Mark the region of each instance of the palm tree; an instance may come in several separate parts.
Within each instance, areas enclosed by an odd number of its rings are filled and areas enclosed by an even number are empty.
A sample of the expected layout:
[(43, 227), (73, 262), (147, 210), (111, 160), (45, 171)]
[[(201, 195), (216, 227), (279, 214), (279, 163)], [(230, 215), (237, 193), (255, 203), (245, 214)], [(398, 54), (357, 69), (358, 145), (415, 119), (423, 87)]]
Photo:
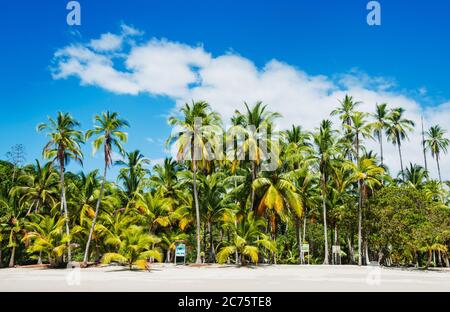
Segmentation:
[(402, 117), (405, 111), (403, 108), (396, 108), (391, 111), (388, 117), (389, 123), (387, 127), (386, 132), (388, 139), (395, 145), (397, 145), (399, 154), (401, 170), (403, 179), (404, 181), (403, 169), (404, 171), (403, 162), (401, 147), (402, 141), (408, 138), (407, 133), (408, 131), (412, 131), (415, 124), (413, 121)]
[(406, 168), (404, 174), (403, 172), (403, 176), (406, 178), (403, 182), (417, 189), (421, 189), (424, 185), (428, 179), (428, 173), (422, 166), (415, 164), (410, 163), (410, 164), (409, 168)]
[(351, 116), (351, 121), (350, 125), (345, 125), (345, 127), (348, 131), (354, 138), (354, 157), (357, 163), (360, 159), (360, 152), (362, 145), (362, 138), (370, 138), (371, 136), (372, 125), (366, 122), (366, 117), (368, 114), (361, 112), (354, 112)]
[(352, 121), (351, 118), (353, 114), (356, 107), (362, 103), (363, 102), (357, 101), (355, 101), (352, 96), (346, 95), (345, 94), (345, 98), (343, 100), (339, 100), (339, 103), (342, 105), (331, 112), (331, 116), (339, 116), (340, 120), (341, 120), (343, 125), (351, 126)]
[(52, 267), (58, 264), (62, 256), (68, 247), (67, 242), (70, 238), (66, 235), (61, 235), (65, 222), (63, 217), (58, 219), (54, 216), (42, 215), (37, 214), (32, 216), (32, 221), (26, 223), (27, 231), (22, 240), (23, 242), (27, 242), (28, 246), (27, 252), (31, 254), (39, 253), (39, 260), (41, 257), (42, 253), (46, 254), (49, 262)]
[(250, 212), (247, 216), (239, 220), (240, 221), (231, 220), (227, 223), (227, 227), (232, 231), (232, 237), (230, 241), (224, 243), (217, 255), (217, 261), (220, 263), (225, 263), (231, 255), (237, 253), (240, 259), (239, 263), (245, 266), (246, 262), (245, 257), (249, 257), (252, 262), (256, 264), (258, 261), (259, 247), (263, 247), (275, 253), (277, 249), (275, 241), (272, 240), (260, 230), (264, 227), (264, 221), (255, 217), (254, 212)]
[(106, 253), (103, 257), (102, 263), (108, 264), (114, 261), (124, 264), (127, 264), (130, 270), (132, 269), (134, 264), (141, 269), (147, 268), (147, 259), (152, 258), (162, 263), (162, 253), (158, 250), (149, 247), (161, 241), (158, 237), (145, 233), (143, 228), (136, 225), (131, 225), (126, 230), (125, 228), (119, 236), (111, 236), (106, 239), (106, 243), (117, 248), (117, 252)]
[(118, 178), (122, 180), (125, 190), (127, 196), (129, 200), (133, 200), (136, 196), (141, 190), (143, 185), (143, 179), (145, 175), (150, 171), (143, 167), (150, 165), (151, 161), (143, 156), (138, 149), (132, 152), (126, 153), (126, 161), (122, 160), (115, 161), (115, 165), (126, 166), (120, 170)]
[(447, 138), (445, 136), (446, 131), (438, 125), (433, 126), (427, 131), (426, 136), (425, 144), (427, 149), (431, 150), (432, 157), (436, 159), (437, 166), (438, 172), (439, 180), (442, 184), (442, 180), (439, 161), (441, 153), (447, 154), (449, 143), (450, 145), (450, 140)]
[[(241, 130), (245, 135), (244, 150), (246, 152), (250, 152), (251, 172), (252, 182), (257, 178), (258, 170), (258, 166), (265, 154), (261, 151), (261, 144), (268, 144), (268, 137), (272, 130), (273, 122), (276, 118), (282, 117), (279, 113), (267, 111), (267, 105), (265, 105), (259, 100), (251, 109), (246, 102), (244, 102), (245, 108), (245, 114), (237, 110), (235, 112), (235, 122), (237, 125), (242, 127)], [(250, 210), (254, 210), (255, 200), (255, 192), (252, 188), (251, 193), (251, 201)], [(266, 130), (270, 133), (260, 133)]]
[(100, 194), (97, 201), (96, 208), (84, 254), (83, 265), (86, 266), (89, 259), (89, 248), (98, 214), (104, 191), (106, 180), (107, 170), (113, 162), (112, 157), (113, 147), (117, 148), (120, 154), (124, 156), (124, 150), (122, 144), (127, 141), (127, 133), (121, 131), (122, 128), (129, 127), (129, 123), (125, 120), (120, 118), (117, 112), (112, 113), (108, 111), (101, 114), (94, 117), (94, 119), (97, 124), (94, 128), (86, 132), (86, 141), (94, 135), (98, 136), (93, 142), (93, 155), (103, 146), (104, 156), (104, 166), (103, 179), (100, 191)]
[(198, 194), (197, 177), (197, 172), (199, 161), (205, 166), (209, 157), (207, 147), (215, 133), (217, 132), (220, 124), (220, 118), (218, 114), (211, 111), (209, 104), (203, 101), (198, 102), (194, 102), (190, 106), (187, 102), (181, 110), (183, 118), (169, 117), (169, 125), (180, 128), (176, 134), (170, 136), (167, 142), (168, 144), (175, 143), (178, 150), (178, 159), (185, 159), (187, 154), (191, 162), (193, 175), (193, 188), (194, 202), (196, 214), (196, 225), (197, 247), (196, 263), (201, 263), (200, 213)]
[(384, 163), (383, 138), (383, 134), (388, 127), (388, 118), (389, 112), (387, 108), (387, 103), (382, 103), (384, 104), (377, 104), (376, 107), (375, 113), (373, 114), (372, 115), (375, 120), (372, 125), (373, 125), (373, 133), (374, 135), (377, 139), (380, 146), (380, 150), (381, 164), (383, 167)]
[(315, 158), (317, 159), (320, 175), (320, 187), (322, 194), (322, 203), (324, 223), (324, 243), (325, 255), (324, 264), (329, 264), (328, 236), (327, 231), (327, 213), (326, 209), (327, 193), (327, 185), (330, 168), (334, 159), (334, 157), (337, 151), (337, 147), (335, 135), (335, 130), (332, 129), (332, 123), (328, 119), (321, 122), (320, 127), (317, 132), (313, 134), (313, 139), (315, 146)]
[(65, 178), (65, 167), (71, 159), (72, 159), (82, 164), (82, 160), (83, 156), (80, 144), (85, 142), (84, 140), (82, 132), (76, 129), (81, 124), (70, 115), (70, 114), (58, 112), (56, 120), (48, 116), (48, 124), (42, 123), (38, 125), (37, 130), (40, 131), (47, 131), (47, 135), (49, 139), (43, 150), (43, 154), (44, 158), (53, 160), (58, 162), (60, 171), (61, 197), (61, 212), (64, 211), (64, 216), (66, 224), (66, 234), (69, 238), (67, 243), (68, 261), (71, 261), (70, 233), (69, 224), (70, 221), (67, 206), (64, 176)]
[(381, 185), (381, 175), (384, 174), (384, 168), (376, 166), (374, 159), (368, 158), (362, 158), (356, 165), (352, 163), (345, 164), (346, 167), (351, 168), (352, 174), (351, 180), (358, 183), (359, 200), (358, 201), (358, 265), (362, 266), (362, 209), (364, 202), (364, 197), (366, 192), (365, 188), (373, 189), (377, 185)]
[(42, 166), (38, 160), (36, 160), (36, 165), (32, 167), (32, 171), (26, 173), (19, 177), (19, 181), (24, 185), (13, 187), (11, 190), (13, 196), (17, 194), (20, 198), (21, 202), (27, 202), (30, 204), (27, 214), (28, 216), (34, 208), (34, 213), (38, 213), (40, 209), (46, 207), (51, 209), (56, 204), (57, 200), (58, 174), (54, 171), (52, 162), (50, 162)]

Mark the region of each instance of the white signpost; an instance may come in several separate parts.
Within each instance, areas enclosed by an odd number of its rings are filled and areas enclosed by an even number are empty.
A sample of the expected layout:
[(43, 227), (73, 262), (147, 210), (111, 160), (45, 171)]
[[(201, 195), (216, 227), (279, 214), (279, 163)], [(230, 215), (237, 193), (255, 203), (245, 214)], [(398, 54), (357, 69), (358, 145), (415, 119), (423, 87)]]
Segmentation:
[(336, 264), (341, 264), (341, 250), (340, 246), (336, 245), (333, 245), (332, 247), (333, 263)]
[(174, 263), (177, 264), (177, 257), (183, 257), (183, 264), (187, 263), (186, 262), (186, 246), (184, 243), (180, 243), (176, 245), (174, 260)]
[[(301, 250), (303, 254), (309, 253), (308, 254), (308, 256), (310, 252), (309, 249), (309, 244), (302, 244), (302, 246)], [(308, 265), (309, 263), (309, 256), (308, 258)]]

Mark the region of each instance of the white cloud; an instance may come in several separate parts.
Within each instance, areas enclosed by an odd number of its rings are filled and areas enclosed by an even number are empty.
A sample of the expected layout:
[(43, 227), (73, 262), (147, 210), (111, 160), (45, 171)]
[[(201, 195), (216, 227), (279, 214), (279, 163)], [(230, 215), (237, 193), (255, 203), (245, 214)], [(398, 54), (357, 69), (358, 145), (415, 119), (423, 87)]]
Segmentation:
[[(407, 111), (406, 116), (416, 122), (419, 126), (410, 136), (410, 140), (404, 143), (403, 150), (405, 166), (410, 162), (422, 164), (423, 159), (421, 147), (420, 116), (424, 115), (426, 127), (438, 123), (445, 127), (450, 119), (450, 102), (432, 107), (423, 107), (414, 99), (395, 89), (396, 83), (392, 78), (374, 77), (354, 68), (347, 73), (337, 73), (331, 77), (320, 75), (311, 75), (293, 66), (277, 60), (270, 60), (263, 68), (259, 68), (250, 60), (235, 53), (227, 53), (217, 56), (213, 56), (205, 50), (203, 46), (193, 46), (166, 40), (153, 39), (139, 44), (133, 41), (126, 44), (122, 42), (122, 54), (118, 55), (93, 47), (92, 43), (67, 46), (55, 52), (54, 78), (58, 79), (77, 76), (83, 85), (93, 85), (118, 94), (132, 94), (145, 93), (168, 96), (174, 100), (177, 107), (192, 99), (205, 100), (227, 120), (236, 109), (242, 109), (244, 101), (251, 103), (261, 100), (268, 104), (271, 110), (280, 112), (283, 116), (279, 124), (285, 129), (295, 122), (311, 130), (317, 126), (322, 119), (329, 118), (329, 113), (347, 93), (363, 103), (361, 109), (369, 112), (373, 111), (376, 103), (388, 103), (390, 107), (404, 107)], [(394, 173), (399, 169), (398, 153), (395, 147), (385, 142), (385, 158)], [(143, 32), (122, 24), (120, 37), (133, 36), (142, 36)], [(442, 160), (442, 172), (446, 178), (450, 178), (450, 155)], [(436, 171), (429, 155), (429, 165), (434, 177)], [(378, 145), (374, 142), (367, 142), (369, 146), (378, 152)], [(100, 40), (107, 38), (111, 39), (111, 34), (101, 35)]]
[(107, 51), (114, 51), (120, 49), (122, 45), (123, 39), (121, 36), (115, 35), (110, 33), (106, 33), (101, 35), (100, 39), (95, 39), (91, 40), (89, 45), (95, 50), (100, 52)]

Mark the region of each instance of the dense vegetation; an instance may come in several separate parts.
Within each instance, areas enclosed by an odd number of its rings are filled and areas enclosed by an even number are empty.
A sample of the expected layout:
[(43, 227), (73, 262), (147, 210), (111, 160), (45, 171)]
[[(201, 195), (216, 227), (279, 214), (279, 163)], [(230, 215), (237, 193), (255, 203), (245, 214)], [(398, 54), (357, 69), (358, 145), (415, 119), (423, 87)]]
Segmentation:
[[(424, 136), (423, 145), (426, 156), (431, 154), (439, 171), (439, 180), (431, 180), (427, 169), (415, 164), (403, 165), (402, 144), (415, 125), (407, 119), (402, 108), (389, 109), (386, 104), (377, 105), (373, 115), (357, 111), (358, 103), (348, 95), (332, 113), (343, 121), (337, 125), (326, 119), (311, 133), (296, 125), (285, 131), (276, 131), (277, 113), (270, 112), (264, 104), (258, 103), (251, 107), (246, 104), (231, 120), (235, 133), (222, 134), (223, 122), (205, 101), (186, 104), (179, 115), (168, 120), (178, 130), (166, 141), (178, 148), (178, 159), (165, 159), (164, 163), (151, 167), (149, 161), (138, 151), (125, 152), (123, 145), (127, 140), (126, 128), (130, 125), (116, 113), (106, 112), (95, 117), (95, 126), (83, 133), (79, 124), (70, 114), (60, 113), (37, 128), (48, 136), (48, 143), (43, 148), (43, 160), (25, 165), (22, 146), (15, 146), (0, 165), (0, 266), (20, 264), (47, 263), (58, 267), (70, 261), (79, 261), (86, 265), (93, 262), (118, 262), (128, 266), (144, 268), (152, 261), (173, 262), (176, 244), (183, 241), (188, 247), (188, 262), (251, 263), (356, 263), (362, 265), (374, 260), (386, 265), (448, 266), (448, 249), (450, 245), (450, 200), (449, 183), (442, 181), (439, 161), (446, 153), (449, 142), (442, 127), (434, 126)], [(102, 171), (73, 173), (66, 170), (69, 161), (84, 162), (80, 145), (89, 142), (104, 160)], [(393, 143), (398, 149), (401, 170), (398, 175), (391, 173), (384, 162), (383, 145)], [(106, 179), (110, 166), (120, 166), (120, 172), (115, 182)], [(280, 155), (273, 170), (264, 170), (269, 160), (263, 146), (271, 156)], [(368, 140), (376, 140), (380, 148), (377, 152), (367, 149)], [(113, 161), (113, 153), (123, 154), (123, 161)], [(302, 244), (309, 244), (309, 254), (302, 251)], [(202, 118), (198, 128), (197, 118)]]

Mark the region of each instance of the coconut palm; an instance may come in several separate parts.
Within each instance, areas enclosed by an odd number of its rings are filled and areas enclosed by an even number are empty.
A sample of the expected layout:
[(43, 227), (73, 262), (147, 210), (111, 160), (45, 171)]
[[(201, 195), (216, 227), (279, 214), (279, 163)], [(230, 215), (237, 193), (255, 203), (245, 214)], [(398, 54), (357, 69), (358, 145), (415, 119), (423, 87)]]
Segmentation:
[(355, 112), (351, 115), (350, 120), (351, 120), (350, 125), (344, 125), (345, 129), (349, 132), (354, 139), (354, 158), (357, 163), (360, 159), (360, 151), (362, 146), (362, 138), (371, 138), (372, 125), (366, 121), (367, 113), (359, 112)]
[(25, 223), (26, 231), (25, 235), (23, 236), (22, 241), (28, 244), (27, 252), (37, 257), (36, 253), (39, 253), (39, 260), (42, 254), (46, 255), (50, 265), (55, 266), (60, 262), (62, 256), (68, 248), (67, 242), (69, 241), (69, 237), (66, 235), (62, 235), (65, 222), (63, 217), (59, 218), (56, 216), (34, 214), (31, 221)]
[(106, 239), (105, 243), (117, 248), (117, 252), (105, 253), (101, 263), (108, 264), (112, 262), (116, 262), (127, 265), (131, 271), (134, 265), (141, 269), (147, 268), (147, 263), (150, 258), (155, 259), (160, 262), (162, 262), (162, 253), (157, 249), (149, 247), (161, 241), (158, 237), (145, 233), (142, 227), (136, 225), (132, 225), (123, 230), (119, 236), (111, 236)]
[(422, 166), (415, 164), (410, 163), (409, 167), (405, 169), (405, 172), (401, 175), (405, 177), (405, 179), (403, 182), (415, 188), (420, 189), (422, 188), (428, 179), (428, 172)]
[(404, 171), (402, 154), (401, 147), (402, 141), (408, 138), (407, 132), (412, 131), (415, 124), (412, 120), (407, 119), (403, 117), (405, 110), (402, 108), (396, 108), (391, 111), (388, 117), (389, 123), (386, 130), (386, 134), (388, 138), (388, 140), (398, 147), (399, 156), (400, 160), (400, 164), (402, 175), (404, 181), (403, 169)]
[(132, 152), (126, 153), (126, 160), (119, 160), (115, 162), (115, 165), (126, 166), (120, 170), (118, 178), (122, 181), (128, 199), (133, 200), (136, 196), (141, 190), (143, 186), (143, 180), (145, 176), (150, 171), (143, 166), (149, 166), (151, 163), (151, 161), (143, 156), (138, 149)]
[[(258, 165), (262, 162), (263, 157), (267, 156), (261, 148), (263, 144), (267, 146), (271, 145), (269, 136), (272, 134), (273, 123), (275, 119), (281, 117), (279, 113), (267, 111), (267, 105), (265, 105), (259, 100), (255, 105), (250, 108), (246, 102), (244, 102), (245, 108), (244, 114), (237, 110), (235, 111), (234, 122), (238, 125), (237, 130), (240, 128), (245, 137), (245, 142), (243, 142), (244, 148), (244, 152), (249, 154), (251, 165), (251, 174), (252, 182), (257, 178), (258, 170)], [(255, 200), (255, 193), (253, 189), (251, 191), (251, 201), (250, 210), (254, 210)], [(276, 148), (274, 145), (272, 148)]]
[(375, 113), (371, 114), (375, 121), (374, 121), (372, 125), (373, 125), (373, 133), (376, 138), (377, 138), (380, 148), (381, 165), (384, 166), (384, 160), (383, 139), (383, 135), (386, 130), (388, 127), (389, 118), (388, 120), (389, 111), (387, 108), (387, 104), (385, 103), (381, 103), (383, 104), (377, 104), (376, 107)]
[(313, 134), (314, 148), (314, 156), (317, 161), (321, 178), (320, 179), (320, 187), (322, 195), (322, 204), (324, 224), (324, 243), (325, 255), (324, 264), (329, 264), (328, 236), (327, 231), (327, 213), (326, 209), (327, 193), (327, 184), (329, 177), (330, 168), (334, 160), (337, 150), (336, 131), (332, 129), (332, 123), (328, 120), (322, 121), (319, 129)]
[(432, 157), (435, 158), (437, 165), (439, 180), (442, 184), (442, 180), (439, 160), (442, 153), (445, 154), (447, 153), (449, 144), (450, 144), (450, 140), (447, 138), (445, 136), (446, 131), (438, 125), (433, 126), (427, 131), (426, 136), (425, 144), (427, 149), (431, 151)]
[(220, 124), (220, 118), (216, 113), (211, 111), (209, 104), (203, 101), (199, 102), (193, 102), (190, 106), (187, 102), (181, 110), (183, 116), (181, 119), (176, 117), (169, 118), (169, 124), (179, 128), (175, 134), (171, 135), (167, 143), (170, 144), (175, 143), (178, 151), (178, 156), (179, 160), (190, 160), (192, 168), (193, 176), (192, 182), (194, 202), (196, 214), (196, 225), (197, 247), (196, 263), (201, 263), (200, 228), (201, 228), (200, 219), (200, 212), (198, 195), (197, 176), (197, 171), (199, 163), (205, 166), (208, 166), (208, 161), (214, 152), (207, 148), (209, 146), (214, 145), (214, 135), (218, 132)]
[(70, 160), (74, 160), (82, 164), (83, 154), (80, 146), (84, 141), (82, 132), (76, 129), (81, 124), (68, 113), (64, 113), (58, 112), (56, 120), (48, 116), (48, 123), (42, 123), (38, 125), (37, 129), (39, 132), (46, 131), (49, 139), (43, 150), (43, 154), (44, 158), (49, 159), (58, 163), (60, 171), (61, 199), (60, 202), (61, 208), (61, 212), (64, 211), (64, 217), (66, 224), (66, 234), (69, 238), (67, 251), (68, 255), (68, 261), (71, 261), (70, 233), (69, 224), (70, 220), (67, 205), (65, 187), (65, 168)]
[(341, 106), (337, 108), (331, 112), (331, 116), (339, 116), (339, 118), (342, 122), (343, 125), (351, 126), (352, 121), (351, 118), (357, 106), (358, 106), (363, 102), (357, 101), (355, 101), (352, 96), (346, 95), (345, 96), (343, 100), (339, 100), (339, 102)]
[(39, 213), (39, 210), (45, 207), (52, 208), (57, 204), (58, 184), (58, 174), (54, 171), (52, 162), (50, 162), (42, 166), (38, 160), (36, 160), (36, 164), (32, 167), (30, 172), (25, 173), (19, 177), (20, 186), (17, 186), (11, 189), (12, 195), (16, 195), (20, 197), (20, 201), (30, 203), (27, 215), (29, 215), (33, 209), (35, 213)]
[(116, 148), (121, 155), (124, 155), (124, 150), (122, 143), (127, 142), (127, 133), (121, 131), (122, 128), (129, 127), (129, 123), (125, 119), (121, 119), (118, 113), (114, 112), (112, 113), (108, 111), (103, 113), (100, 115), (96, 115), (94, 119), (97, 124), (91, 129), (86, 132), (86, 140), (90, 139), (93, 135), (97, 136), (92, 143), (93, 147), (93, 154), (96, 154), (99, 149), (103, 146), (104, 160), (104, 167), (103, 178), (99, 196), (97, 202), (94, 216), (84, 254), (83, 265), (86, 266), (89, 259), (89, 248), (99, 211), (100, 204), (103, 197), (107, 173), (108, 168), (112, 165), (113, 161), (112, 157), (113, 149)]
[(246, 217), (242, 218), (238, 221), (231, 220), (227, 223), (227, 227), (232, 231), (232, 237), (230, 241), (224, 243), (217, 255), (217, 261), (220, 263), (226, 263), (229, 257), (237, 252), (240, 264), (245, 265), (246, 263), (246, 257), (250, 258), (251, 262), (258, 263), (259, 257), (259, 250), (261, 246), (272, 252), (276, 253), (276, 243), (263, 233), (261, 229), (264, 227), (265, 222), (261, 219), (255, 217), (254, 212), (250, 212)]
[(367, 188), (372, 189), (376, 186), (381, 184), (382, 176), (384, 173), (384, 169), (376, 165), (374, 159), (370, 158), (362, 158), (356, 165), (352, 163), (347, 162), (344, 166), (352, 170), (352, 175), (350, 179), (355, 182), (358, 182), (358, 190), (359, 194), (358, 207), (358, 265), (362, 265), (362, 209), (364, 204), (364, 200), (367, 195)]

